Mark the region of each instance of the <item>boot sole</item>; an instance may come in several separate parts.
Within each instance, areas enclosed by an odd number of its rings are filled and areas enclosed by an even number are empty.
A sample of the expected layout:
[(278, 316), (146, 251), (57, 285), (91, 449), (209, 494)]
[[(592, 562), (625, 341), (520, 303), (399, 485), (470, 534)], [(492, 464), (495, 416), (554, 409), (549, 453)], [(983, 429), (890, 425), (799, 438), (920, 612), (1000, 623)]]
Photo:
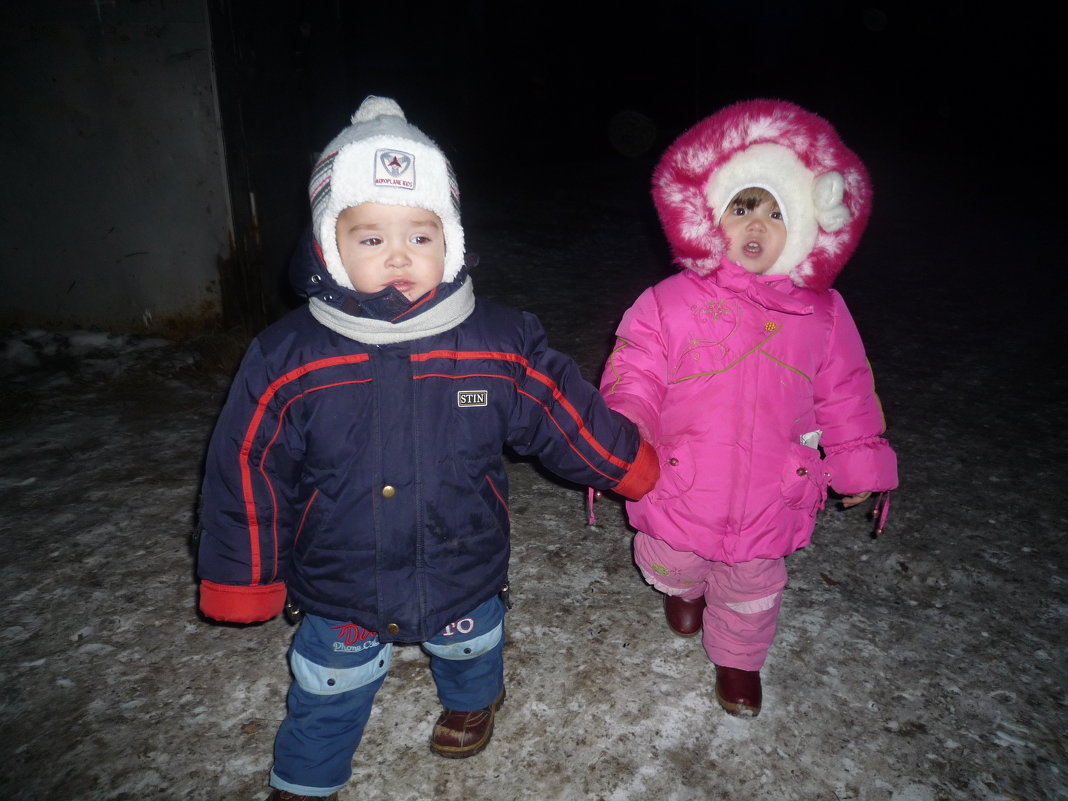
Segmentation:
[(758, 717), (761, 707), (726, 700), (716, 691), (716, 700), (725, 711), (729, 714), (736, 717), (749, 717), (753, 718)]
[(701, 628), (696, 629), (698, 630), (685, 632), (676, 629), (669, 624), (668, 623), (669, 630), (675, 635), (682, 638), (692, 638), (701, 632)]

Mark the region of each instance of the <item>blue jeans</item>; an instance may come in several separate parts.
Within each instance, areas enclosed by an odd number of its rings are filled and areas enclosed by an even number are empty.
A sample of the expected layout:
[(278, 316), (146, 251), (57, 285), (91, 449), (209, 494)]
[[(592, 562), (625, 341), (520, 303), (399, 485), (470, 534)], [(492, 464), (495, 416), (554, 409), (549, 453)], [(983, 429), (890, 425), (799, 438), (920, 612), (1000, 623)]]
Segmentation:
[[(288, 714), (280, 726), (275, 743), (275, 759), (270, 786), (301, 795), (329, 795), (344, 786), (351, 776), (351, 762), (369, 717), (375, 695), (385, 679), (391, 661), (392, 643), (381, 644), (376, 634), (353, 624), (306, 614), (295, 634), (289, 657), (294, 678), (287, 697)], [(442, 706), (453, 710), (472, 711), (489, 707), (503, 689), (504, 603), (495, 596), (421, 645), (430, 657), (430, 665)]]

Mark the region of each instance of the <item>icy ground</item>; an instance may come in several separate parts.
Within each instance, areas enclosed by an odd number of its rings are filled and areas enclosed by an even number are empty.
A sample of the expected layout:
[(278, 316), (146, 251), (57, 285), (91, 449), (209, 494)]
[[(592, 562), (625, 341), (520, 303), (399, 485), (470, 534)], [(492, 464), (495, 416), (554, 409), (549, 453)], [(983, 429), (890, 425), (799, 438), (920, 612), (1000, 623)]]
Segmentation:
[[(877, 203), (866, 242), (839, 282), (867, 343), (902, 471), (886, 535), (874, 540), (862, 510), (822, 512), (812, 546), (793, 556), (777, 642), (764, 671), (765, 708), (757, 720), (730, 719), (714, 703), (711, 667), (696, 640), (675, 639), (663, 625), (659, 597), (640, 580), (629, 558), (629, 533), (619, 502), (601, 499), (594, 528), (586, 525), (583, 494), (519, 460), (513, 464), (514, 594), (506, 651), (508, 694), (489, 750), (465, 762), (433, 757), (426, 743), (439, 707), (419, 648), (403, 647), (376, 705), (343, 799), (366, 801), (472, 800), (735, 801), (1031, 801), (1068, 798), (1066, 765), (1065, 411), (1063, 314), (1040, 278), (1053, 261), (1029, 236), (1025, 262), (997, 234), (995, 213), (961, 205), (977, 188), (925, 173), (930, 185), (952, 186), (952, 204), (926, 193), (919, 204), (904, 165), (888, 158), (874, 173)], [(242, 342), (210, 334), (183, 343), (86, 331), (9, 331), (0, 383), (0, 578), (4, 616), (0, 637), (0, 796), (6, 799), (259, 799), (265, 796), (272, 741), (289, 681), (284, 656), (292, 630), (283, 619), (252, 627), (213, 625), (197, 618), (190, 541), (203, 450)], [(483, 255), (475, 291), (537, 312), (558, 348), (572, 353), (595, 381), (620, 313), (644, 286), (664, 274), (662, 245), (646, 192), (647, 165), (583, 176), (583, 193), (563, 181), (521, 188), (508, 197), (479, 198), (479, 185), (464, 185), (468, 242)]]

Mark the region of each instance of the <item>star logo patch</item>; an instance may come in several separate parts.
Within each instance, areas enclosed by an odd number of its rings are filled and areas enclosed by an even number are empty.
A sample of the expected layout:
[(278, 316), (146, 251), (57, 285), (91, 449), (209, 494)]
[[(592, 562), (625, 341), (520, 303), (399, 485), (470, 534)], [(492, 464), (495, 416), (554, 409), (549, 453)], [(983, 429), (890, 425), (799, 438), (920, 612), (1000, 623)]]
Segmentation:
[(414, 156), (403, 151), (388, 149), (381, 149), (376, 152), (374, 183), (376, 187), (383, 186), (389, 186), (407, 189), (415, 189), (415, 179)]

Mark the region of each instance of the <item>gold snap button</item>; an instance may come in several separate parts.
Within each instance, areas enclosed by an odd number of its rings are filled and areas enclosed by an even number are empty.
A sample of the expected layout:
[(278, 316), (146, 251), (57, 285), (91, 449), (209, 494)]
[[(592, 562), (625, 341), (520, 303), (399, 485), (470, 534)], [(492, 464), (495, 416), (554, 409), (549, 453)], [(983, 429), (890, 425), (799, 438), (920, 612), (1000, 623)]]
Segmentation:
[(671, 466), (677, 466), (679, 462), (679, 460), (675, 457), (671, 457), (668, 461)]
[(803, 467), (796, 469), (796, 474), (799, 476), (804, 476), (808, 474), (808, 469)]
[(394, 635), (398, 633), (400, 629), (397, 623), (389, 623), (387, 626), (387, 633)]
[(394, 487), (390, 485), (385, 485), (382, 489), (381, 495), (385, 498), (393, 498), (397, 492)]

